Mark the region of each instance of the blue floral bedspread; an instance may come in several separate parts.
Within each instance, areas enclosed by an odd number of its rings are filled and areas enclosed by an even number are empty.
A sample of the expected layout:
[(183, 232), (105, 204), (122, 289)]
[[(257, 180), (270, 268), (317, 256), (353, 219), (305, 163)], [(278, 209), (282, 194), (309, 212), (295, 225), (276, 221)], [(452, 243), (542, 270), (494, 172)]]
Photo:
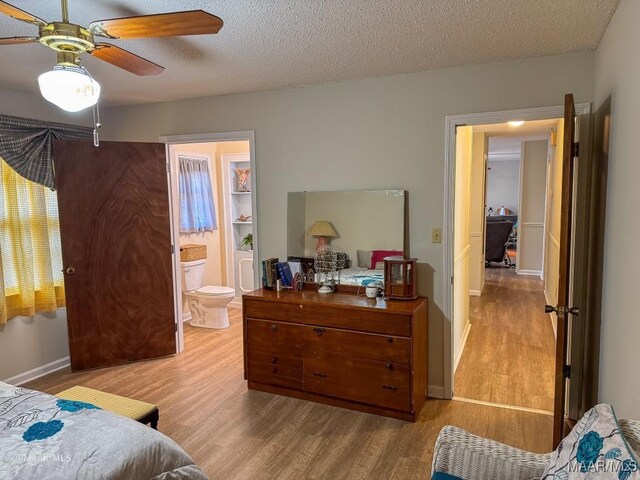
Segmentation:
[(188, 455), (173, 441), (161, 433), (133, 420), (100, 409), (90, 404), (59, 399), (54, 396), (0, 382), (0, 479), (95, 480), (101, 479), (207, 480), (206, 476)]

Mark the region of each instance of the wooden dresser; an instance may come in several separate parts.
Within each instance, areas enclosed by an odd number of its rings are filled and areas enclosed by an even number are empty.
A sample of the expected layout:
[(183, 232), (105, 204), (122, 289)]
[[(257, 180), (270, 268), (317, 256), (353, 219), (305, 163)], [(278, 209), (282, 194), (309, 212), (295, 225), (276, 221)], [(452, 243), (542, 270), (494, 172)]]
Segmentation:
[(427, 384), (427, 302), (425, 298), (408, 301), (387, 301), (346, 293), (318, 294), (314, 289), (300, 292), (257, 290), (243, 296), (244, 356), (245, 375), (249, 388), (407, 420), (415, 421), (425, 401)]

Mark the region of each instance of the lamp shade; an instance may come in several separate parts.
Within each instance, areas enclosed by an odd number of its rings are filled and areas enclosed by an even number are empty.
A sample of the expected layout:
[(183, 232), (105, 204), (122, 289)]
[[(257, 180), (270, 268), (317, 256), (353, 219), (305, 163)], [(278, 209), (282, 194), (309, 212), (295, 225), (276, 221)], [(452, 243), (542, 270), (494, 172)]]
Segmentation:
[(320, 237), (336, 237), (337, 234), (334, 228), (330, 222), (325, 220), (319, 220), (314, 223), (309, 232), (309, 236)]
[(76, 112), (92, 106), (96, 104), (99, 98), (100, 92), (100, 84), (94, 80), (81, 68), (74, 66), (58, 64), (50, 71), (39, 76), (38, 80), (42, 96), (48, 101), (65, 110), (71, 112)]

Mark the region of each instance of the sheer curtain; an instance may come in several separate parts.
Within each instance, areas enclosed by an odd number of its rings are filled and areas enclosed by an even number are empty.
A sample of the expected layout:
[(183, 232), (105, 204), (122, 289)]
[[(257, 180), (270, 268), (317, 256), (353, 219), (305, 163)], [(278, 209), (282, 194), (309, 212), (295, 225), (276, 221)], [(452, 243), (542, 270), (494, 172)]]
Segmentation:
[(38, 312), (49, 312), (65, 305), (60, 236), (56, 197), (55, 192), (21, 177), (0, 158), (0, 325), (15, 316), (30, 316)]
[(208, 159), (202, 158), (178, 156), (179, 166), (180, 218), (180, 233), (190, 233), (212, 231), (217, 229), (217, 225)]

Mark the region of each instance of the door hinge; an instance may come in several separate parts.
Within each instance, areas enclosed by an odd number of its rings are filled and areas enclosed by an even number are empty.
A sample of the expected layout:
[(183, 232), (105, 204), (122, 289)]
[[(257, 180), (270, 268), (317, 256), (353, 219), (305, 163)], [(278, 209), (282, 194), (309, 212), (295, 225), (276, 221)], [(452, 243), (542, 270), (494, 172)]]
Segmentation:
[(178, 324), (176, 323), (174, 324), (175, 328), (175, 332), (179, 331), (178, 330)]
[(576, 158), (579, 157), (579, 149), (580, 151), (579, 144), (580, 146), (579, 142), (574, 142), (573, 145), (572, 157)]
[(564, 365), (563, 370), (564, 379), (565, 378), (570, 379), (571, 377), (571, 365)]
[(170, 173), (170, 164), (168, 160), (167, 159), (166, 164), (167, 173)]
[(454, 276), (451, 276), (450, 282), (451, 280), (451, 285), (455, 284), (454, 283)]
[(173, 255), (175, 252), (174, 246), (172, 243), (171, 248), (171, 254)]

